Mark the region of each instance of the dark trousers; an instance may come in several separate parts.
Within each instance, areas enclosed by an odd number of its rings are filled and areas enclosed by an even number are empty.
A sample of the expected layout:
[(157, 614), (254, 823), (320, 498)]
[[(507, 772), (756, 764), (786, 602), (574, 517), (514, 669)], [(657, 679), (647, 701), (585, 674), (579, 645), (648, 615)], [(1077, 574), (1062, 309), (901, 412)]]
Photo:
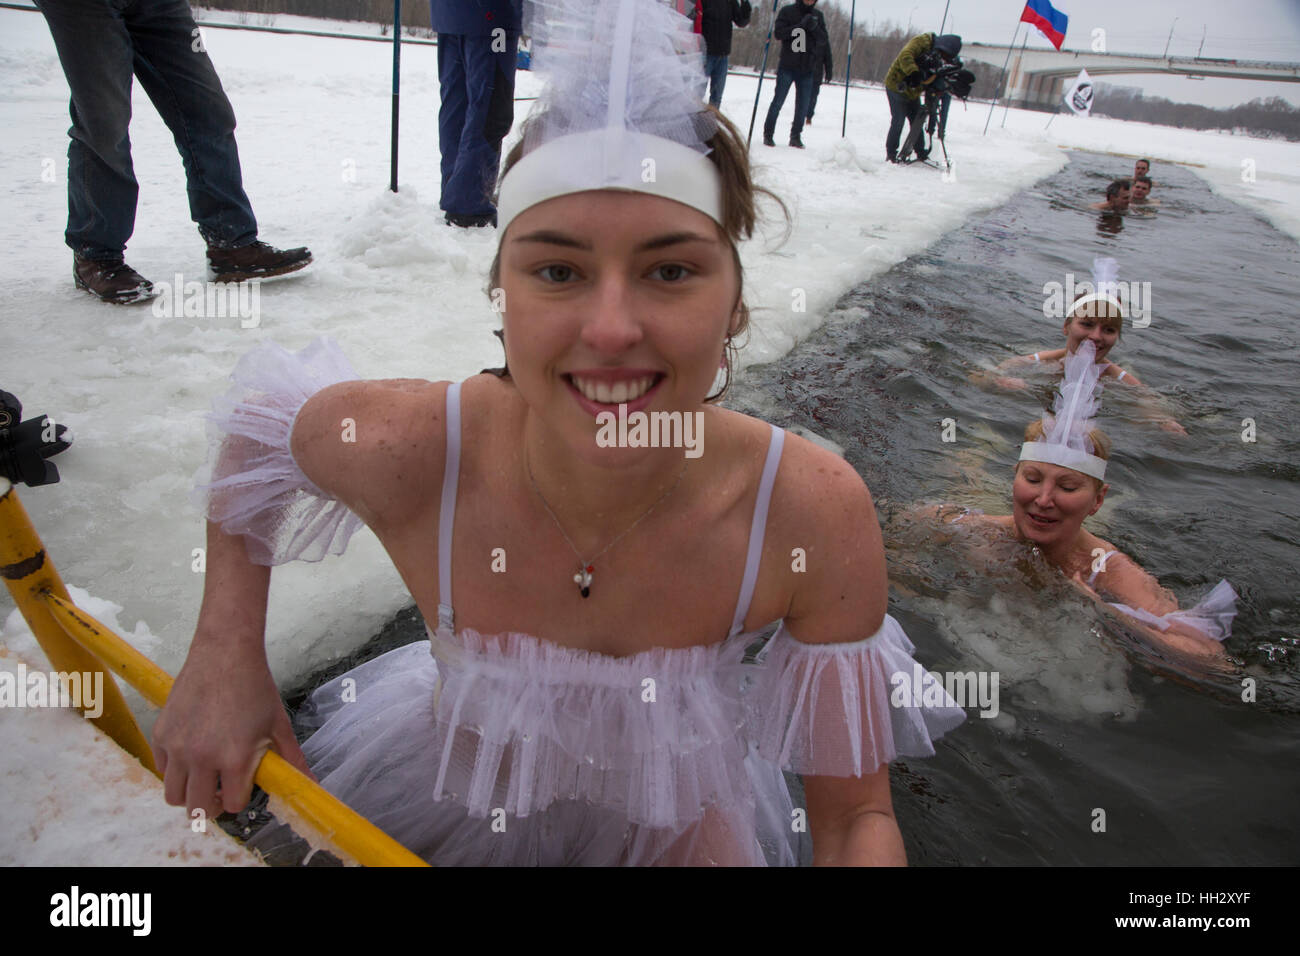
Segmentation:
[[(437, 47), (441, 95), (439, 118), (439, 137), (441, 156), (441, 210), (464, 216), (488, 216), (496, 213), (492, 199), (498, 171), (501, 143), (512, 125), (517, 35), (508, 33), (503, 44), (490, 36), (439, 34)], [(494, 42), (504, 50), (492, 50)]]
[(709, 81), (709, 103), (715, 107), (720, 108), (721, 101), (727, 78), (729, 58), (727, 55), (720, 56), (706, 55), (705, 60), (705, 73)]
[(800, 73), (788, 70), (777, 70), (776, 86), (764, 125), (764, 134), (766, 138), (773, 139), (777, 120), (791, 85), (796, 87), (795, 115), (791, 127), (791, 139), (799, 137), (803, 129), (813, 83), (813, 74), (811, 70)]
[(811, 119), (815, 112), (815, 108), (817, 103), (822, 82), (820, 72), (814, 72), (814, 79), (811, 89), (807, 111), (806, 115), (806, 119)]
[(919, 113), (921, 106), (921, 98), (911, 99), (892, 90), (886, 90), (891, 114), (891, 121), (887, 137), (886, 146), (887, 158), (896, 158), (903, 127), (908, 123)]
[(254, 242), (258, 228), (244, 187), (234, 134), (235, 115), (209, 57), (203, 50), (187, 0), (34, 0), (47, 20), (71, 93), (66, 244), (85, 259), (120, 259), (134, 228), (138, 190), (131, 157), (128, 129), (131, 113), (132, 75), (138, 80), (172, 134), (184, 164), (191, 217), (210, 246), (235, 247)]

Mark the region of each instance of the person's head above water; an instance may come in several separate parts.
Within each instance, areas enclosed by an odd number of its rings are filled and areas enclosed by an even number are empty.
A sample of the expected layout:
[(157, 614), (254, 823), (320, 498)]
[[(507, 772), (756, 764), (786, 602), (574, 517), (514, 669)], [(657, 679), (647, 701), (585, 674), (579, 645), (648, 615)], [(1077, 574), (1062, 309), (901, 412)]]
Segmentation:
[(1133, 179), (1131, 201), (1136, 202), (1145, 201), (1150, 192), (1152, 185), (1152, 180), (1146, 176), (1138, 176)]
[(1125, 313), (1121, 303), (1112, 298), (1079, 294), (1062, 328), (1067, 340), (1067, 354), (1074, 354), (1081, 342), (1091, 340), (1094, 344), (1097, 362), (1103, 362), (1110, 351), (1122, 335)]
[[(1040, 455), (1020, 460), (1016, 465), (1012, 489), (1013, 523), (1018, 537), (1037, 545), (1052, 555), (1075, 541), (1086, 518), (1096, 513), (1103, 503), (1109, 488), (1102, 478), (1060, 464), (1036, 460)], [(1098, 428), (1087, 433), (1095, 457), (1103, 461), (1109, 459), (1110, 445), (1108, 437)], [(1027, 443), (1041, 443), (1044, 437), (1044, 424), (1037, 419), (1026, 427), (1024, 438)]]
[(1148, 158), (1140, 158), (1135, 162), (1134, 178), (1146, 176), (1149, 174), (1150, 162)]
[(1127, 208), (1131, 199), (1131, 181), (1125, 178), (1112, 181), (1106, 189), (1106, 200), (1115, 208)]
[(1077, 293), (1064, 322), (1063, 331), (1067, 339), (1066, 355), (1074, 355), (1083, 341), (1091, 341), (1095, 349), (1095, 362), (1102, 363), (1122, 334), (1124, 321), (1127, 315), (1122, 287), (1120, 283), (1118, 262), (1113, 257), (1096, 257), (1092, 263), (1092, 290)]

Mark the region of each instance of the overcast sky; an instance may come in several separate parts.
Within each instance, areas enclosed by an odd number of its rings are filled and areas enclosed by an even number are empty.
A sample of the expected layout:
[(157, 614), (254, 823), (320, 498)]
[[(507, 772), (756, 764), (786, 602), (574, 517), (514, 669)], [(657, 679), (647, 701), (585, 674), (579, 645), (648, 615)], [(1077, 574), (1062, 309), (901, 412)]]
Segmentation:
[[(1052, 0), (1055, 8), (1070, 17), (1063, 49), (1091, 50), (1092, 29), (1104, 27), (1109, 52), (1162, 55), (1168, 42), (1170, 55), (1208, 57), (1293, 63), (1300, 62), (1300, 0)], [(1232, 106), (1259, 97), (1279, 96), (1300, 107), (1300, 84), (1221, 79), (1191, 80), (1184, 77), (1147, 74), (1116, 74), (1097, 81), (1140, 87), (1152, 95), (1214, 107)], [(1010, 43), (1025, 0), (950, 0), (944, 32), (960, 34), (965, 42)], [(946, 0), (856, 0), (856, 21), (868, 25), (891, 21), (905, 28), (911, 22), (911, 34), (939, 30), (944, 14)], [(1017, 48), (1028, 30), (1030, 48), (1051, 49), (1051, 43), (1026, 23), (1016, 41)], [(853, 0), (821, 0), (849, 11)]]

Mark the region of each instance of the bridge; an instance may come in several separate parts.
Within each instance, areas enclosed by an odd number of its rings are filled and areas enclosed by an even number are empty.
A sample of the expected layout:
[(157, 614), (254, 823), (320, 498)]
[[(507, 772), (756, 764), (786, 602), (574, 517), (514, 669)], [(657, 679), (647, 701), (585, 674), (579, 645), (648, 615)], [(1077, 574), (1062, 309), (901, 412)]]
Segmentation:
[[(1162, 56), (1067, 50), (1063, 51), (1021, 48), (1013, 51), (1008, 68), (1006, 87), (1011, 106), (1053, 111), (1063, 102), (1064, 91), (1084, 68), (1093, 79), (1114, 74), (1156, 73), (1197, 78), (1214, 77), (1300, 83), (1300, 64), (1199, 57)], [(1010, 48), (1004, 45), (965, 43), (960, 54), (964, 60), (978, 60), (1001, 68)]]

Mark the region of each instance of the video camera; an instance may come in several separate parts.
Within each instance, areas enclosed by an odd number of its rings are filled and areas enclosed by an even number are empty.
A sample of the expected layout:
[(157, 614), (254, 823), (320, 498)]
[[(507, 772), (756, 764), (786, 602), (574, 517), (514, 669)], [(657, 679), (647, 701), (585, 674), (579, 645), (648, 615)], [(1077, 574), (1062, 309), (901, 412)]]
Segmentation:
[(15, 484), (23, 483), (34, 486), (59, 482), (57, 467), (45, 460), (70, 447), (73, 437), (65, 426), (56, 424), (43, 415), (22, 422), (22, 404), (13, 394), (0, 390), (0, 476)]
[(923, 80), (933, 76), (934, 80), (926, 85), (926, 89), (936, 94), (947, 93), (964, 101), (970, 94), (976, 78), (974, 73), (966, 69), (959, 58), (948, 59), (937, 50), (931, 50), (917, 58), (917, 65), (921, 72)]

